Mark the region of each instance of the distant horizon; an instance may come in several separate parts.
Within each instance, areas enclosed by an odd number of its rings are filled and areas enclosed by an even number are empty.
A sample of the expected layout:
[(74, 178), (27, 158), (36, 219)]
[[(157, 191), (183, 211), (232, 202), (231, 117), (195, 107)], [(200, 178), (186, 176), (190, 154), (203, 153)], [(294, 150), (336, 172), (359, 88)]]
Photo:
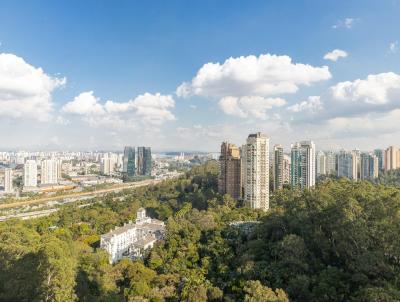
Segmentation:
[[(123, 153), (123, 148), (126, 146), (137, 147), (143, 145), (126, 145), (120, 149), (64, 149), (47, 149), (25, 148), (20, 148), (0, 149), (0, 152), (97, 152), (101, 153), (108, 152), (119, 153)], [(220, 144), (217, 150), (191, 150), (167, 149), (161, 150), (153, 149), (150, 145), (145, 147), (151, 147), (152, 154), (171, 153), (186, 153), (190, 154), (203, 153), (205, 154), (210, 153), (220, 153)], [(349, 148), (339, 148), (335, 149), (319, 148), (316, 144), (316, 151), (329, 151), (338, 152), (342, 150), (349, 151), (358, 150), (362, 152), (371, 152), (375, 150), (385, 150), (391, 146), (380, 147), (376, 147), (371, 149)], [(288, 147), (283, 146), (285, 153), (290, 153), (290, 146)], [(279, 144), (269, 144), (270, 150), (268, 151), (272, 152), (273, 146)], [(240, 148), (245, 142), (242, 144), (234, 144)], [(230, 141), (226, 142), (234, 143)], [(390, 145), (393, 146), (397, 145)]]
[[(12, 149), (0, 149), (0, 152), (97, 152), (102, 153), (106, 152), (123, 153), (123, 149), (77, 149), (73, 150), (60, 149), (59, 150), (55, 149), (14, 149), (10, 148)], [(190, 150), (172, 150), (174, 149), (168, 150), (155, 150), (151, 149), (152, 153), (156, 154), (165, 153), (190, 153), (188, 154), (197, 153), (219, 153), (219, 151), (212, 151)], [(137, 147), (138, 146), (128, 145), (127, 146)], [(152, 146), (147, 146), (150, 147)]]

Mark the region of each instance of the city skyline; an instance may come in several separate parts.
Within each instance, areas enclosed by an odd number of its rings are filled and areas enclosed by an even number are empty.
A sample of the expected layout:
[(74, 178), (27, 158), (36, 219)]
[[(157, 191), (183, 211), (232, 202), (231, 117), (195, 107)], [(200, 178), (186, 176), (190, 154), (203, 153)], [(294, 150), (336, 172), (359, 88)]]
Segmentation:
[(312, 139), (321, 150), (359, 149), (368, 150), (385, 147), (400, 139), (399, 119), (400, 71), (399, 49), (400, 31), (400, 1), (363, 1), (341, 2), (341, 4), (317, 1), (277, 2), (256, 1), (246, 5), (233, 1), (207, 1), (190, 5), (182, 1), (160, 2), (156, 5), (136, 2), (100, 3), (93, 1), (60, 3), (27, 1), (2, 2), (0, 18), (0, 126), (4, 131), (0, 132), (1, 149), (6, 150), (120, 150), (127, 144), (152, 146), (155, 151), (218, 151), (219, 142), (226, 139), (238, 145), (248, 133), (263, 132), (271, 139), (271, 145), (282, 144), (287, 150), (291, 143), (300, 139)]

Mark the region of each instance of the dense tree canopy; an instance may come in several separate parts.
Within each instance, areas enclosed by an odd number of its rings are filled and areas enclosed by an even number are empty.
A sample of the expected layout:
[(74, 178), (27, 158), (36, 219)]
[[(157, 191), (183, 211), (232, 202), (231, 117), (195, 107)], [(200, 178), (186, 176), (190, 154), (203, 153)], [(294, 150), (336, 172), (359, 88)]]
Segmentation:
[[(216, 188), (218, 167), (214, 161), (191, 170), (183, 179), (166, 181), (160, 185), (110, 194), (85, 207), (67, 206), (51, 216), (27, 221), (11, 220), (0, 224), (0, 301), (151, 301), (272, 301), (400, 301), (400, 189), (393, 186), (343, 180), (326, 180), (312, 190), (303, 192), (286, 189), (275, 192), (271, 199), (271, 209), (266, 213), (246, 208), (229, 197), (219, 195)], [(144, 258), (133, 261), (125, 259), (114, 265), (109, 264), (107, 254), (99, 248), (99, 236), (114, 227), (134, 218), (138, 207), (146, 207), (150, 216), (167, 221), (167, 234), (165, 240), (156, 245)]]
[(374, 179), (374, 183), (390, 186), (400, 187), (400, 169), (394, 169), (396, 170), (383, 171), (380, 173), (378, 178)]

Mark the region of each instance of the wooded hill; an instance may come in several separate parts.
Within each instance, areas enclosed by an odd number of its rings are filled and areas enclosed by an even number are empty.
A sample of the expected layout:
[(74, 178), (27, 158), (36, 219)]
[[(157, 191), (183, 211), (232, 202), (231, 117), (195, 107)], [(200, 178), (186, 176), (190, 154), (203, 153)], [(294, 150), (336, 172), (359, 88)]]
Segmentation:
[[(345, 180), (326, 180), (312, 190), (303, 192), (285, 189), (271, 197), (271, 208), (267, 213), (251, 210), (227, 196), (220, 196), (216, 189), (218, 169), (214, 161), (195, 168), (182, 179), (167, 181), (160, 185), (110, 194), (88, 207), (69, 206), (48, 217), (25, 221), (8, 221), (0, 224), (0, 301), (118, 301), (302, 301), (400, 301), (400, 189), (390, 186)], [(124, 260), (113, 266), (108, 263), (108, 256), (99, 248), (99, 235), (134, 218), (137, 209), (143, 205), (150, 216), (167, 221), (167, 236), (141, 261)], [(241, 225), (230, 225), (234, 221), (260, 221)], [(390, 178), (391, 185), (396, 183), (393, 174)]]

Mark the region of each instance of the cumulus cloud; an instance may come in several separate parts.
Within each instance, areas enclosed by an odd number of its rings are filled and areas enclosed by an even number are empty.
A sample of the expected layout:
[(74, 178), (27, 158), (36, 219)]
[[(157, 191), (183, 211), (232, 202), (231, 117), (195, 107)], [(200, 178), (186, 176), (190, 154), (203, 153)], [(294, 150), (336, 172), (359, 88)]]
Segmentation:
[(320, 96), (310, 96), (304, 101), (300, 102), (288, 107), (288, 110), (294, 112), (299, 113), (297, 112), (302, 112), (307, 111), (305, 112), (315, 113), (322, 109), (323, 107)]
[(335, 62), (340, 58), (344, 58), (348, 56), (348, 53), (346, 51), (339, 49), (334, 49), (334, 50), (325, 54), (323, 58), (326, 60), (330, 60)]
[(222, 111), (227, 114), (243, 118), (252, 117), (250, 118), (267, 119), (267, 110), (268, 110), (274, 107), (281, 107), (285, 105), (286, 101), (281, 98), (266, 98), (258, 96), (253, 96), (235, 97), (230, 96), (222, 98), (219, 102), (219, 106)]
[(69, 113), (81, 115), (89, 115), (104, 114), (105, 112), (102, 104), (98, 103), (99, 99), (95, 97), (93, 91), (87, 91), (89, 92), (84, 92), (75, 97), (73, 101), (69, 102), (63, 106), (62, 111)]
[(0, 56), (0, 116), (4, 116), (14, 118), (20, 118), (33, 119), (41, 121), (47, 121), (51, 119), (51, 113), (53, 109), (52, 92), (56, 89), (66, 84), (66, 78), (59, 78), (50, 76), (45, 73), (42, 68), (37, 68), (24, 61), (24, 59), (13, 54), (1, 53)]
[[(301, 112), (301, 114), (294, 114), (290, 120), (290, 124), (293, 128), (294, 132), (300, 126), (316, 139), (330, 143), (335, 140), (340, 144), (348, 139), (348, 144), (355, 144), (359, 142), (363, 144), (371, 144), (370, 137), (377, 136), (381, 139), (386, 136), (389, 140), (400, 135), (399, 125), (400, 115), (400, 76), (392, 72), (372, 74), (363, 79), (357, 79), (352, 81), (340, 82), (333, 86), (319, 97), (318, 96), (310, 97), (306, 100), (288, 107), (288, 110), (294, 113)], [(317, 114), (306, 114), (313, 111)]]
[(354, 81), (349, 81), (341, 82), (332, 87), (331, 88), (331, 92), (334, 99), (343, 102), (355, 102), (376, 105), (382, 105), (398, 101), (400, 96), (400, 75), (391, 72), (370, 75), (365, 79), (358, 79)]
[(147, 93), (138, 96), (134, 99), (127, 102), (115, 102), (111, 100), (101, 104), (100, 99), (94, 95), (93, 91), (88, 91), (80, 94), (71, 101), (64, 105), (62, 109), (63, 112), (82, 116), (82, 119), (94, 127), (102, 126), (114, 128), (135, 128), (139, 122), (145, 124), (156, 125), (160, 125), (166, 121), (176, 120), (170, 109), (174, 107), (175, 103), (171, 95), (162, 95), (159, 93), (153, 94)]
[(362, 150), (371, 150), (380, 146), (382, 147), (393, 143), (393, 139), (400, 138), (400, 131), (398, 126), (398, 122), (400, 118), (400, 109), (395, 109), (387, 112), (371, 112), (355, 116), (339, 116), (315, 121), (310, 119), (304, 120), (302, 126), (290, 124), (290, 130), (283, 135), (279, 132), (279, 140), (285, 140), (286, 136), (296, 140), (300, 136), (308, 137), (316, 141), (317, 149), (330, 148), (337, 149), (344, 148), (348, 149), (355, 148), (359, 148)]
[(371, 112), (361, 116), (343, 117), (337, 117), (327, 120), (325, 124), (326, 131), (331, 133), (331, 136), (341, 137), (342, 136), (366, 136), (370, 137), (375, 135), (399, 132), (400, 109), (395, 109), (387, 112)]
[(128, 111), (132, 109), (132, 102), (127, 102), (123, 103), (115, 102), (111, 100), (109, 100), (104, 104), (104, 108), (106, 112), (111, 113), (122, 113)]
[(301, 85), (310, 85), (315, 82), (331, 79), (331, 75), (327, 66), (315, 67), (307, 64), (297, 63), (293, 63), (289, 56), (281, 56), (268, 54), (264, 54), (257, 57), (252, 55), (244, 57), (232, 58), (227, 59), (224, 63), (208, 63), (202, 66), (193, 79), (189, 82), (184, 82), (178, 87), (176, 92), (178, 96), (185, 97), (193, 95), (216, 98), (231, 96), (241, 97), (250, 95), (254, 95), (266, 97), (279, 94), (290, 93), (296, 92)]
[(162, 95), (158, 93), (154, 95), (149, 93), (145, 93), (144, 95), (140, 95), (132, 101), (132, 107), (136, 109), (136, 115), (140, 117), (147, 122), (155, 124), (160, 124), (166, 121), (170, 121), (175, 120), (175, 117), (169, 109), (174, 107), (175, 103), (171, 95)]

